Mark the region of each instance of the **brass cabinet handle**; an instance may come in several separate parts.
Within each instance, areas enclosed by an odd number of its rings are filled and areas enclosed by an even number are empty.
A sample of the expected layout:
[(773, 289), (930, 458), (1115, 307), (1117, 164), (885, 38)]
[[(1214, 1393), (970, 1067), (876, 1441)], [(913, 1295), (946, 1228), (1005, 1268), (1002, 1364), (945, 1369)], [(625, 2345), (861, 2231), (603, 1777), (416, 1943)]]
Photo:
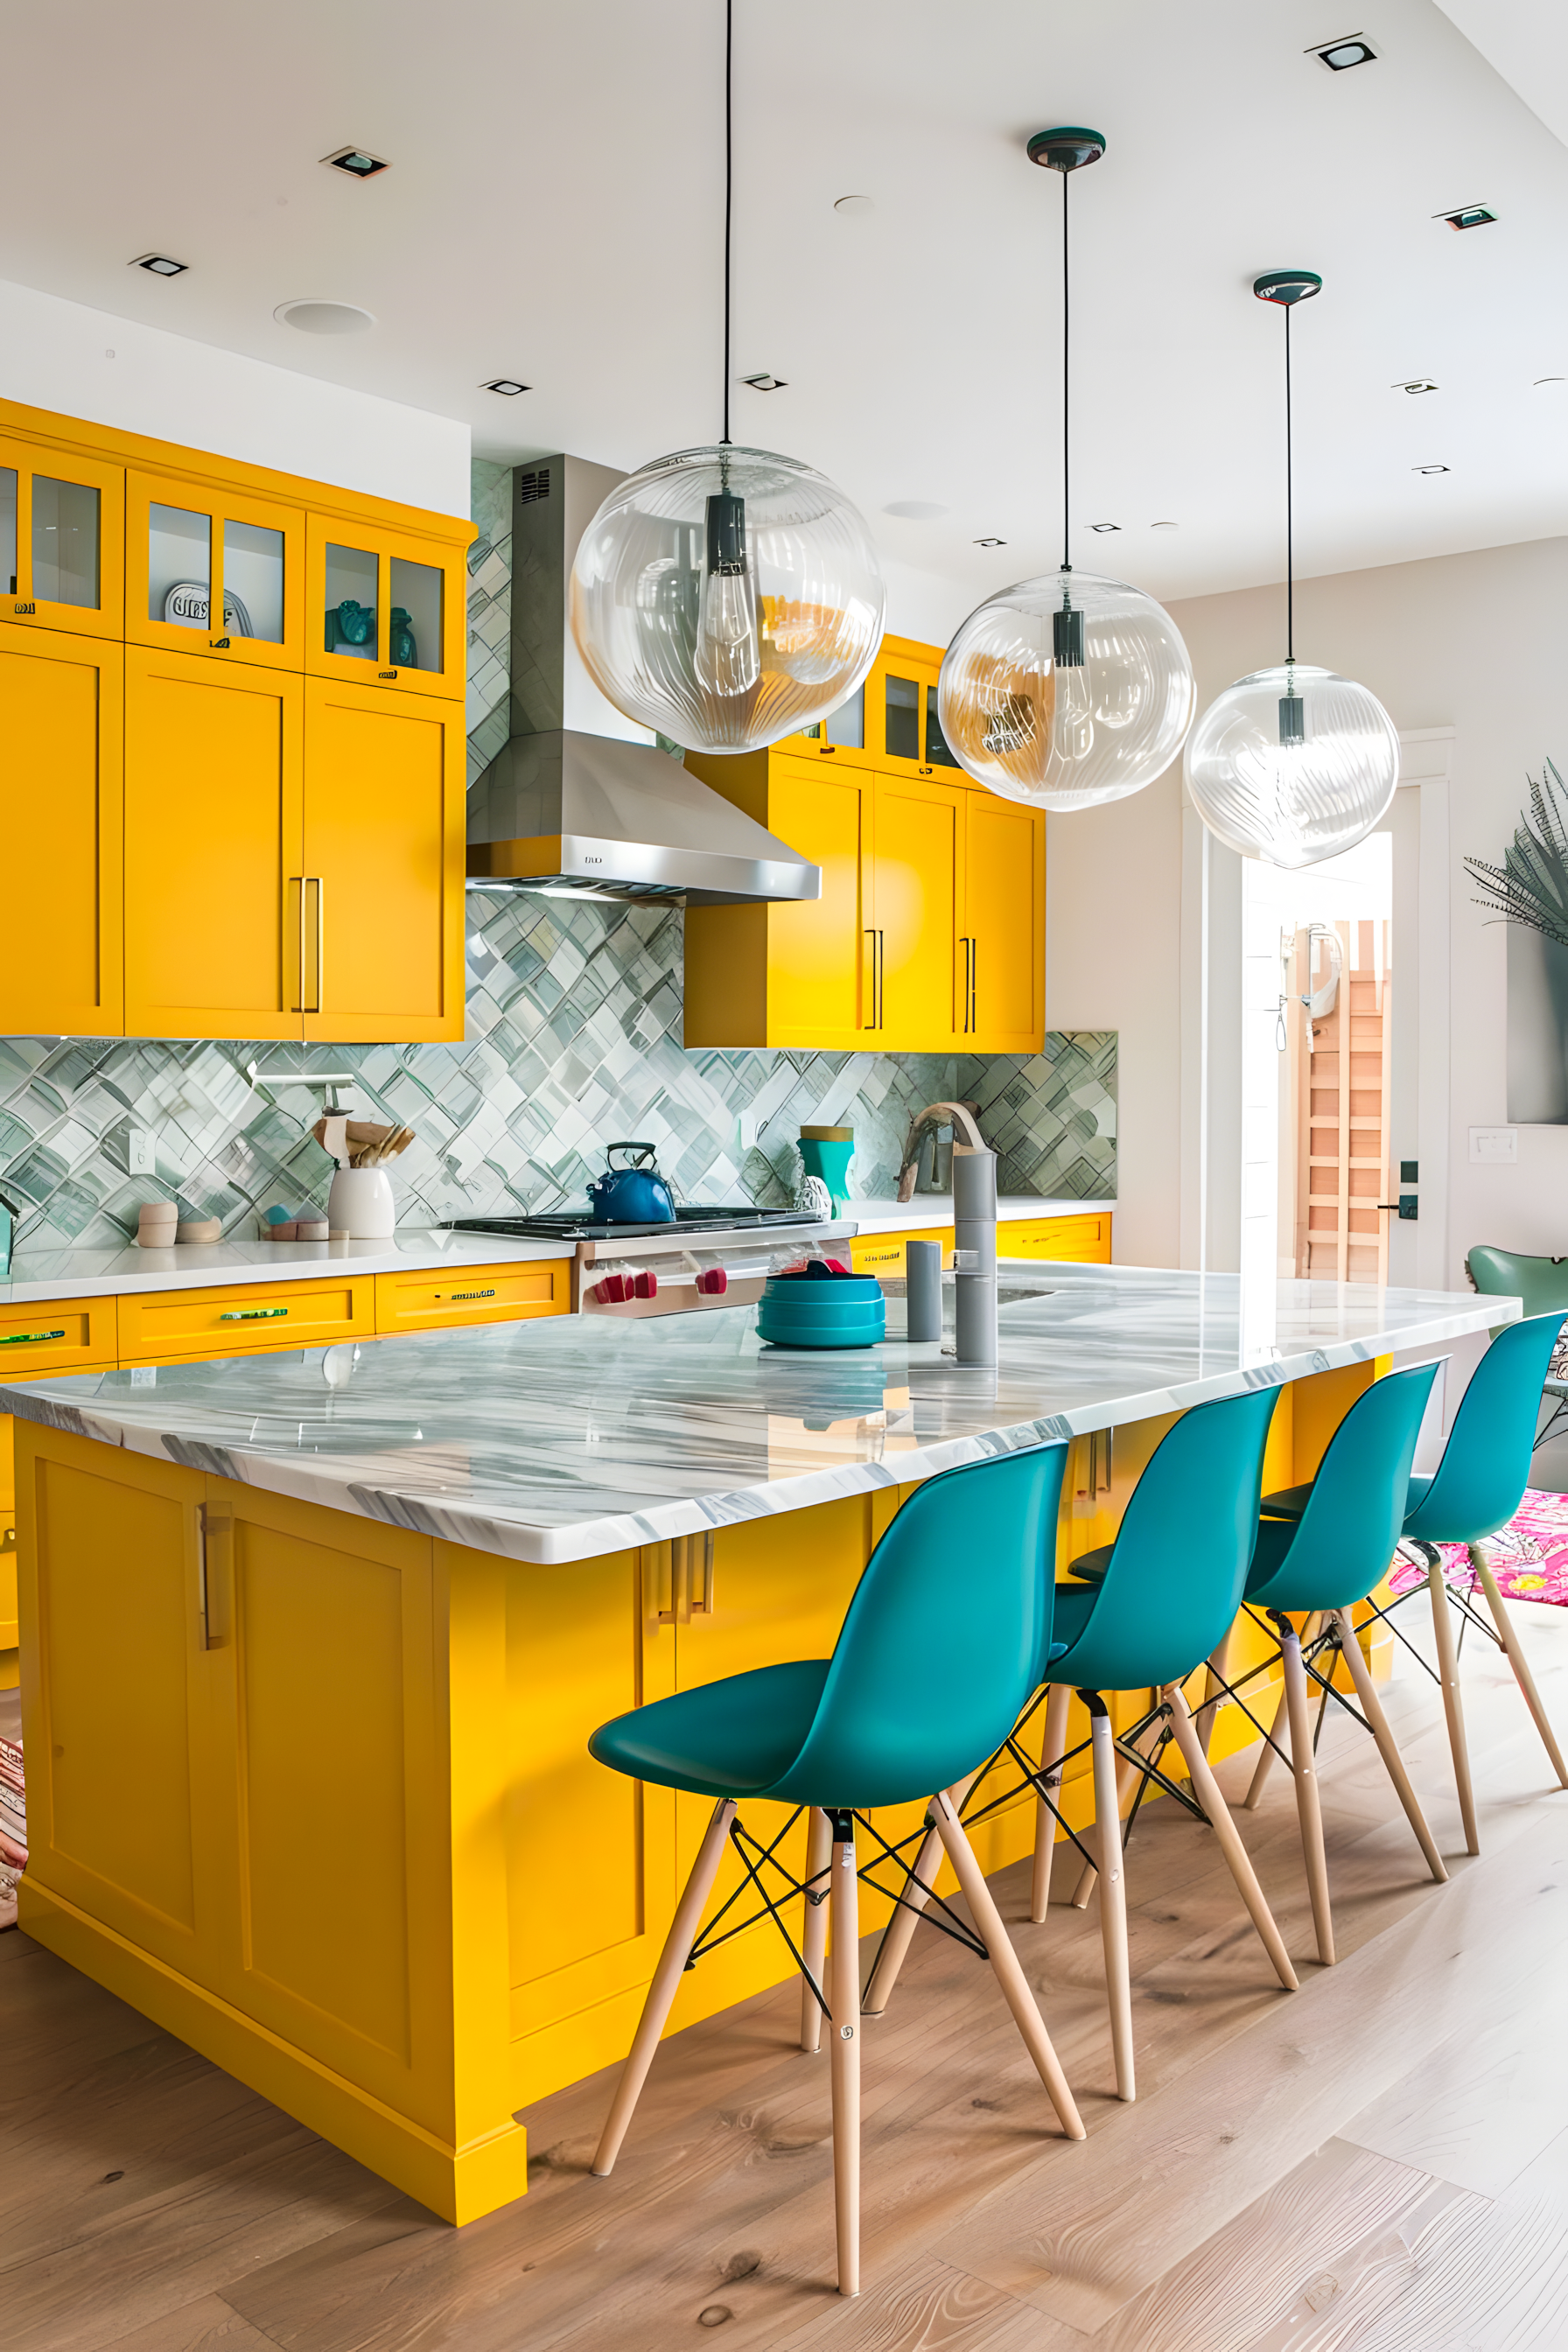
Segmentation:
[(14, 1523), (6, 1526), (0, 1533), (0, 1553), (16, 1550), (17, 1547), (17, 1538), (16, 1529)]
[(307, 948), (311, 945), (312, 929), (308, 909), (313, 898), (314, 916), (313, 931), (313, 969), (309, 985), (301, 984), (302, 1009), (307, 1012), (321, 1012), (324, 982), (324, 886), (321, 877), (305, 877), (303, 896), (306, 911), (302, 915), (302, 927)]
[[(696, 1564), (692, 1555), (698, 1538), (673, 1538), (668, 1547), (670, 1560), (670, 1606), (657, 1612), (658, 1622), (688, 1625), (694, 1615), (712, 1614), (714, 1607), (714, 1536), (709, 1531), (700, 1539), (701, 1550)], [(698, 1567), (700, 1598), (693, 1591), (693, 1564)]]
[(228, 1310), (220, 1314), (220, 1321), (241, 1321), (256, 1319), (272, 1319), (288, 1316), (290, 1309), (286, 1306), (244, 1310)]
[(974, 989), (975, 941), (973, 936), (961, 935), (960, 943), (963, 950), (963, 1005), (962, 1029), (964, 1034), (971, 1034), (974, 1027)]
[(868, 1029), (879, 1029), (883, 1024), (883, 970), (884, 932), (880, 929), (868, 927), (863, 935), (871, 940), (871, 998), (870, 1017), (865, 1024)]
[(214, 1630), (209, 1569), (213, 1544), (232, 1538), (233, 1517), (204, 1503), (197, 1511), (198, 1599), (203, 1649), (211, 1650), (226, 1646), (230, 1636), (226, 1630)]
[(289, 889), (297, 895), (294, 907), (296, 966), (291, 1011), (304, 1012), (306, 955), (305, 951), (305, 883), (303, 876), (289, 878)]
[(63, 1339), (67, 1334), (63, 1328), (45, 1331), (19, 1332), (0, 1336), (0, 1346), (7, 1345), (37, 1343)]

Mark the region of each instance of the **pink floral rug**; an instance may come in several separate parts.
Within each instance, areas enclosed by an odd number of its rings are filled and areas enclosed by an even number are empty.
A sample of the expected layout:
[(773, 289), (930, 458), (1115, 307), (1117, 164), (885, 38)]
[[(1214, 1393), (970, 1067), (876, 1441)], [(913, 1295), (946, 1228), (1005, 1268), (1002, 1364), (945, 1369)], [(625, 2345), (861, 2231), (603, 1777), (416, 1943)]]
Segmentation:
[[(1513, 1519), (1484, 1545), (1488, 1559), (1503, 1597), (1568, 1606), (1568, 1496), (1529, 1488)], [(1475, 1582), (1465, 1546), (1447, 1544), (1438, 1546), (1447, 1581), (1468, 1593)], [(1388, 1579), (1391, 1591), (1397, 1596), (1426, 1582), (1426, 1568), (1402, 1559)]]

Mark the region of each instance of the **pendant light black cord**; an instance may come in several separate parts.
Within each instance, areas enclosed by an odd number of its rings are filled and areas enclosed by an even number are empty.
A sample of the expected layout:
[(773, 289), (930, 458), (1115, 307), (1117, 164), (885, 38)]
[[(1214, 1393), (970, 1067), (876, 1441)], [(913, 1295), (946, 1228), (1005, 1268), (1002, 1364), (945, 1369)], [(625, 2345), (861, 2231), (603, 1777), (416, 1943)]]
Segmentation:
[(732, 0), (726, 0), (725, 100), (725, 151), (723, 344), (722, 444), (728, 446), (731, 441), (730, 416), (731, 373), (731, 261), (732, 188), (732, 117), (731, 97), (732, 77)]
[(1288, 664), (1293, 664), (1293, 511), (1290, 331), (1291, 305), (1286, 302), (1283, 306), (1285, 324), (1285, 388), (1287, 500), (1287, 567)]
[(1068, 262), (1068, 189), (1070, 172), (1064, 169), (1060, 173), (1062, 188), (1062, 230), (1063, 245), (1062, 277), (1063, 335), (1063, 526), (1064, 531), (1062, 570), (1067, 572), (1071, 571), (1069, 512), (1070, 485), (1069, 453), (1069, 382), (1068, 355), (1070, 315)]

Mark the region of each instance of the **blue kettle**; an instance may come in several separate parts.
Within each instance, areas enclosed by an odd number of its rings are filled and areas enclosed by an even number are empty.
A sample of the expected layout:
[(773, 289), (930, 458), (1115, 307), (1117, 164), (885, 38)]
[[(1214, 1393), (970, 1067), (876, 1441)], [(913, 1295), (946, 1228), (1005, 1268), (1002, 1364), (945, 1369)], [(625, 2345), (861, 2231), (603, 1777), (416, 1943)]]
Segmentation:
[[(602, 1223), (651, 1224), (676, 1222), (675, 1207), (669, 1187), (658, 1170), (655, 1147), (648, 1142), (625, 1141), (606, 1145), (607, 1172), (587, 1187), (594, 1213)], [(615, 1154), (628, 1153), (638, 1155), (630, 1166), (616, 1167)]]

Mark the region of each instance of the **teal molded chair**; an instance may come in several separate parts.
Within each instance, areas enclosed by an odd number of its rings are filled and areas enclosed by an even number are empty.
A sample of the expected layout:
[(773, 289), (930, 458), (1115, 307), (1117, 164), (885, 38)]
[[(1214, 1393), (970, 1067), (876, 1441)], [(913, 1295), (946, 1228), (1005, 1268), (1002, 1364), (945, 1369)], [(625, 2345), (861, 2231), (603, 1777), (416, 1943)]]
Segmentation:
[[(1478, 1294), (1520, 1297), (1526, 1318), (1568, 1311), (1568, 1259), (1521, 1255), (1489, 1245), (1476, 1245), (1469, 1253), (1466, 1266)], [(1560, 1432), (1568, 1416), (1568, 1378), (1554, 1377), (1550, 1371), (1543, 1383), (1543, 1393), (1553, 1401), (1553, 1408), (1544, 1426), (1537, 1429), (1531, 1450), (1537, 1450)]]
[[(1279, 1389), (1274, 1386), (1192, 1407), (1166, 1433), (1137, 1482), (1113, 1543), (1071, 1563), (1069, 1573), (1083, 1581), (1057, 1591), (1041, 1775), (1047, 1786), (1059, 1780), (1069, 1696), (1075, 1690), (1089, 1707), (1102, 1937), (1118, 2094), (1131, 2101), (1135, 2087), (1118, 1754), (1142, 1781), (1157, 1777), (1172, 1794), (1193, 1801), (1157, 1772), (1157, 1758), (1173, 1738), (1187, 1768), (1196, 1810), (1213, 1825), (1237, 1887), (1282, 1984), (1293, 1991), (1297, 1977), (1204, 1750), (1180, 1685), (1216, 1650), (1239, 1611), (1257, 1535), (1264, 1450)], [(1131, 1730), (1117, 1738), (1102, 1694), (1148, 1688), (1155, 1704)], [(1043, 1916), (1055, 1822), (1039, 1823), (1035, 1911)], [(1156, 1723), (1162, 1727), (1152, 1754), (1137, 1744)]]
[[(1400, 1540), (1426, 1557), (1438, 1668), (1467, 1849), (1473, 1855), (1479, 1848), (1451, 1612), (1455, 1610), (1505, 1652), (1561, 1785), (1568, 1786), (1564, 1760), (1481, 1543), (1506, 1525), (1520, 1507), (1528, 1481), (1542, 1384), (1565, 1315), (1556, 1310), (1505, 1326), (1496, 1334), (1464, 1392), (1436, 1474), (1411, 1477)], [(1489, 1628), (1443, 1576), (1438, 1544), (1466, 1544), (1474, 1578), (1485, 1592), (1493, 1622)], [(1276, 1518), (1300, 1517), (1313, 1489), (1309, 1485), (1267, 1498), (1263, 1510)]]
[[(839, 2293), (858, 2293), (859, 2025), (857, 1814), (948, 1790), (1001, 1746), (1037, 1683), (1051, 1642), (1051, 1591), (1041, 1564), (1052, 1557), (1068, 1447), (1058, 1444), (1007, 1454), (931, 1477), (905, 1502), (874, 1551), (852, 1599), (832, 1657), (761, 1668), (646, 1705), (599, 1727), (588, 1745), (599, 1762), (639, 1780), (715, 1799), (714, 1811), (666, 1941), (594, 2161), (596, 2177), (610, 2173), (646, 2079), (682, 1972), (700, 1953), (698, 1930), (728, 1842), (734, 1841), (749, 1880), (763, 1891), (737, 1819), (740, 1800), (780, 1801), (811, 1811), (806, 1882), (790, 1885), (812, 1895), (800, 1953), (805, 2000), (829, 2020)], [(1008, 2005), (1068, 2137), (1085, 2136), (1072, 2095), (952, 1801), (939, 1794), (931, 1814)], [(829, 1922), (833, 1946), (823, 1987), (823, 1948)]]
[[(1335, 1954), (1308, 1684), (1312, 1660), (1326, 1649), (1331, 1654), (1330, 1675), (1315, 1675), (1326, 1700), (1334, 1652), (1342, 1654), (1387, 1770), (1435, 1880), (1448, 1876), (1408, 1779), (1364, 1660), (1350, 1612), (1385, 1576), (1405, 1521), (1412, 1463), (1423, 1417), (1438, 1367), (1435, 1362), (1378, 1379), (1352, 1405), (1333, 1434), (1299, 1517), (1263, 1517), (1246, 1591), (1248, 1611), (1268, 1612), (1278, 1632), (1284, 1696), (1247, 1801), (1255, 1806), (1281, 1722), (1288, 1722), (1300, 1834), (1321, 1960), (1332, 1965)], [(1294, 1614), (1309, 1620), (1300, 1635), (1289, 1621)]]

